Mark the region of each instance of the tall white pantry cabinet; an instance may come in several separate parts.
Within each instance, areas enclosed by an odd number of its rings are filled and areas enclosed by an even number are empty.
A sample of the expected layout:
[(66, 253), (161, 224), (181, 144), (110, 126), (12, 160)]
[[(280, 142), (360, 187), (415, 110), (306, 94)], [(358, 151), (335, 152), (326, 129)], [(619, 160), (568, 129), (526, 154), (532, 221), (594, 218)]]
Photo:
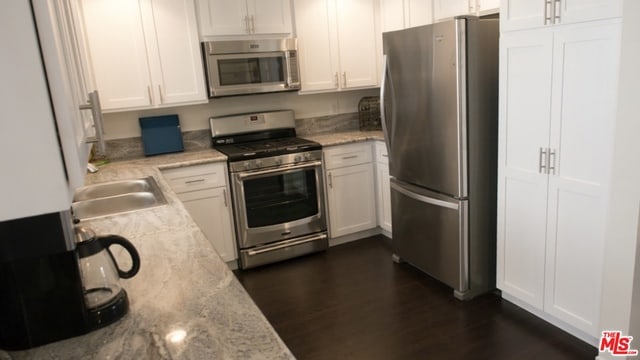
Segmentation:
[[(500, 50), (500, 98), (497, 269), (497, 285), (505, 298), (594, 345), (598, 338), (602, 282), (605, 223), (608, 200), (610, 166), (612, 157), (620, 47), (621, 22), (619, 18), (596, 20), (587, 17), (582, 23), (572, 18), (572, 24), (542, 23), (516, 31), (506, 31), (502, 28)], [(503, 1), (503, 18), (509, 14), (504, 8), (507, 1)]]

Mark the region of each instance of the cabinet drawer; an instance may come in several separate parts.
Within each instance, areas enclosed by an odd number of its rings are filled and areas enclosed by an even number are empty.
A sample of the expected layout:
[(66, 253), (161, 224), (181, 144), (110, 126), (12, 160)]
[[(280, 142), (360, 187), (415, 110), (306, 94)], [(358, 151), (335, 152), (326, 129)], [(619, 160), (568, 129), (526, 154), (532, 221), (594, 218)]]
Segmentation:
[(369, 142), (359, 143), (346, 145), (342, 145), (331, 147), (324, 149), (324, 158), (326, 169), (331, 169), (367, 163), (371, 162), (372, 158), (371, 150), (371, 146)]
[(204, 189), (216, 187), (226, 186), (225, 177), (226, 179), (226, 167), (224, 163), (211, 163), (209, 164), (197, 165), (179, 168), (163, 170), (163, 175), (171, 187), (176, 193), (180, 193)]
[(375, 144), (375, 156), (376, 162), (383, 164), (388, 164), (388, 154), (387, 150), (386, 145), (384, 142), (380, 141), (376, 141)]

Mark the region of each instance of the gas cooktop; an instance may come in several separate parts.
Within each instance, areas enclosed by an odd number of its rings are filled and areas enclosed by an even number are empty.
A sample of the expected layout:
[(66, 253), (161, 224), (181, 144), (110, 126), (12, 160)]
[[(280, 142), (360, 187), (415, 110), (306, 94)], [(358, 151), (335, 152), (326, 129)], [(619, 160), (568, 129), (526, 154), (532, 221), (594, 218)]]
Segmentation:
[(295, 137), (271, 139), (242, 143), (221, 145), (214, 145), (215, 149), (227, 155), (229, 161), (238, 161), (294, 153), (322, 149), (320, 144), (303, 138)]
[(239, 161), (312, 151), (321, 149), (321, 145), (316, 142), (296, 137), (294, 113), (290, 109), (268, 112), (232, 115), (221, 117), (213, 117), (209, 119), (210, 123), (213, 147), (227, 156), (229, 162)]

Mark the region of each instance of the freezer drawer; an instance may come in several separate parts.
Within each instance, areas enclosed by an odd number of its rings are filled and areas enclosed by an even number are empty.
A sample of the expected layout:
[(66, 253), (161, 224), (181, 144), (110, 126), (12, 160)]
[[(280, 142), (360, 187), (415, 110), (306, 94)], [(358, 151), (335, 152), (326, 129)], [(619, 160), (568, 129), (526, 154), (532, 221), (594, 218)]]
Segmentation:
[(469, 287), (468, 224), (468, 201), (451, 198), (408, 184), (403, 183), (392, 177), (391, 182), (392, 222), (393, 236), (393, 249), (395, 257), (412, 265), (433, 277), (453, 288), (456, 296), (462, 298)]

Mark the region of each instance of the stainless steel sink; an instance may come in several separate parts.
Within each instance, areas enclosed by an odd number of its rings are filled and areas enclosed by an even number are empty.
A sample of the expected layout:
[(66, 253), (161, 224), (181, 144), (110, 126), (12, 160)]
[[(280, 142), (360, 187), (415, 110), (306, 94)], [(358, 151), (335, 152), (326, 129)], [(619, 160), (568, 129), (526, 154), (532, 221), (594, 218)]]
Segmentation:
[(145, 178), (116, 181), (96, 184), (83, 187), (76, 190), (72, 207), (73, 212), (75, 217), (81, 220), (91, 218), (129, 212), (167, 204), (167, 202), (154, 178), (150, 176)]

